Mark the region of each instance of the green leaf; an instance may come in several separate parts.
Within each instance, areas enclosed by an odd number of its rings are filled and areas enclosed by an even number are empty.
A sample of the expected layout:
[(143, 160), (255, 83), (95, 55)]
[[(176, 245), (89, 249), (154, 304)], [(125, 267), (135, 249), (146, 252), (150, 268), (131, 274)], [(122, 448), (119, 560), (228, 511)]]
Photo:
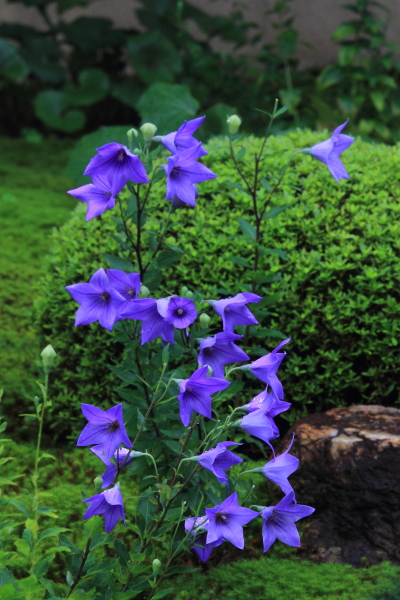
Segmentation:
[(278, 109), (274, 115), (274, 119), (282, 114), (283, 114), (287, 111), (289, 107), (285, 105)]
[(239, 256), (230, 256), (228, 260), (239, 266), (241, 266), (250, 269), (252, 268), (250, 263), (241, 257)]
[(171, 265), (182, 257), (183, 253), (181, 250), (181, 252), (168, 250), (163, 250), (158, 256), (156, 260), (158, 268), (162, 270), (170, 267)]
[(148, 85), (150, 85), (158, 82), (173, 83), (177, 74), (181, 73), (182, 67), (182, 60), (178, 50), (170, 40), (162, 35), (159, 30), (154, 30), (142, 34), (136, 35), (128, 40), (126, 47), (132, 63), (138, 76)]
[(16, 500), (11, 500), (10, 503), (11, 504), (17, 508), (28, 520), (29, 518), (30, 520), (31, 516), (28, 510), (24, 504), (23, 503)]
[(164, 597), (174, 591), (174, 588), (167, 588), (169, 589), (165, 589), (158, 592), (152, 597), (152, 600), (158, 600)]
[(154, 83), (144, 92), (137, 103), (137, 107), (143, 122), (150, 122), (154, 124), (158, 127), (158, 134), (161, 135), (177, 129), (186, 120), (192, 119), (196, 115), (199, 105), (198, 101), (192, 96), (188, 87), (183, 85), (160, 83)]
[(256, 237), (256, 228), (247, 221), (241, 217), (239, 217), (239, 224), (241, 228), (243, 235), (253, 242), (255, 241)]
[(292, 203), (287, 205), (277, 206), (272, 208), (268, 211), (264, 215), (263, 219), (269, 219), (274, 218), (280, 214), (287, 209), (295, 205), (297, 203), (295, 202)]
[(343, 23), (338, 27), (335, 30), (331, 37), (332, 41), (340, 41), (346, 38), (356, 35), (358, 31), (359, 25), (356, 21), (352, 23), (348, 22), (347, 23)]
[(67, 110), (69, 104), (67, 95), (60, 91), (54, 90), (48, 90), (39, 93), (33, 101), (35, 115), (47, 125), (51, 128), (65, 132), (70, 133), (80, 130), (83, 126), (86, 120), (85, 114), (79, 110)]
[(29, 544), (27, 540), (23, 539), (17, 539), (14, 543), (19, 553), (28, 558), (29, 558), (31, 551), (30, 545)]
[(101, 69), (97, 68), (82, 70), (78, 76), (79, 87), (70, 86), (65, 88), (64, 93), (70, 106), (89, 106), (105, 98), (110, 90), (110, 83), (108, 75)]
[(97, 515), (95, 515), (88, 520), (84, 525), (84, 532), (87, 537), (92, 539), (102, 534), (104, 529), (103, 525), (103, 521), (101, 517)]
[(13, 584), (16, 589), (17, 585), (16, 587), (16, 581), (14, 577), (10, 571), (5, 567), (4, 568), (0, 570), (0, 588), (9, 584)]
[(198, 568), (186, 566), (184, 565), (180, 565), (172, 567), (171, 567), (167, 569), (166, 573), (166, 577), (177, 574), (186, 573), (192, 573), (198, 571)]
[(224, 185), (230, 188), (238, 189), (239, 190), (251, 196), (251, 193), (247, 190), (240, 184), (227, 182)]
[(273, 188), (270, 184), (265, 177), (262, 177), (261, 180), (261, 182), (264, 188), (269, 192), (271, 192)]
[(39, 537), (38, 540), (39, 543), (45, 539), (52, 537), (58, 537), (60, 533), (62, 533), (70, 530), (68, 528), (56, 527), (51, 527), (53, 528), (48, 528), (43, 531), (42, 532)]
[(42, 560), (35, 564), (33, 568), (33, 574), (39, 579), (44, 576), (47, 572), (52, 561), (53, 561), (53, 557), (51, 557)]
[(105, 259), (112, 269), (116, 269), (130, 273), (134, 271), (133, 265), (129, 261), (125, 259), (120, 257), (116, 257), (108, 254), (102, 254), (103, 258)]
[(0, 75), (1, 75), (9, 79), (16, 79), (24, 77), (29, 71), (28, 67), (25, 61), (19, 53), (17, 48), (4, 39), (0, 37)]
[(212, 136), (221, 135), (227, 135), (228, 131), (227, 116), (237, 113), (237, 109), (226, 104), (222, 103), (217, 103), (203, 113), (206, 117), (206, 118), (202, 125), (196, 133), (196, 138), (204, 142)]

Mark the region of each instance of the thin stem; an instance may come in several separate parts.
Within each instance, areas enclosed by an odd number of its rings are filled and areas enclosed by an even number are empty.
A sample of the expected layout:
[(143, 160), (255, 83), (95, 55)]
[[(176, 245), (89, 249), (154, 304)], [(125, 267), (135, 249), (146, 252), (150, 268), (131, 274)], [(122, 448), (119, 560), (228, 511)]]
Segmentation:
[(91, 538), (88, 538), (84, 554), (82, 558), (80, 566), (76, 577), (66, 596), (66, 598), (68, 598), (78, 583), (81, 577), (83, 569), (87, 559), (90, 552), (90, 548)]
[(164, 223), (157, 245), (150, 258), (146, 264), (143, 269), (145, 274), (150, 264), (151, 260), (153, 260), (157, 254), (161, 247), (165, 238), (168, 228), (170, 222), (170, 218), (172, 213), (172, 203), (169, 208), (169, 212), (168, 213), (167, 218), (164, 222)]

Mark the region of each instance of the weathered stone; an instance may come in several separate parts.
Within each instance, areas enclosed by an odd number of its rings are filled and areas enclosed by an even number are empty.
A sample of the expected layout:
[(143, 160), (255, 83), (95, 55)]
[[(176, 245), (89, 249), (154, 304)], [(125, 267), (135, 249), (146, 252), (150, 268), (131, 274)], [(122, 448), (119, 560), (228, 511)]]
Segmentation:
[(291, 453), (300, 458), (300, 469), (290, 477), (299, 503), (316, 507), (315, 513), (306, 520), (302, 540), (303, 551), (310, 558), (326, 562), (343, 562), (359, 565), (367, 561), (372, 564), (388, 559), (400, 565), (400, 409), (372, 405), (340, 408), (302, 418), (296, 422), (277, 448), (278, 454), (286, 448), (294, 431), (296, 438)]

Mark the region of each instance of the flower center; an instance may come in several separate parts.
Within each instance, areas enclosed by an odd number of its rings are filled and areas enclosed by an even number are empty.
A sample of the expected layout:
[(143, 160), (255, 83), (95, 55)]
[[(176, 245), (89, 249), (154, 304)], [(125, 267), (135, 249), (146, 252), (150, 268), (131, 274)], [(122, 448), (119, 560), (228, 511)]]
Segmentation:
[(108, 432), (111, 433), (115, 432), (120, 426), (118, 419), (114, 419), (116, 420), (109, 422)]
[(178, 310), (177, 308), (177, 313), (178, 315), (182, 315), (184, 312), (185, 311), (181, 308), (179, 308)]
[(127, 290), (127, 295), (132, 298), (133, 297), (135, 296), (135, 290), (131, 288), (126, 288), (128, 287), (124, 288)]
[(124, 160), (125, 156), (125, 153), (122, 149), (118, 154), (118, 161), (121, 162)]
[(107, 292), (103, 292), (101, 295), (101, 299), (105, 301), (109, 300), (110, 296), (111, 295)]
[(218, 512), (216, 515), (216, 522), (221, 525), (226, 524), (227, 522), (227, 516), (223, 514)]
[(192, 391), (192, 387), (191, 386), (187, 386), (186, 389), (188, 391)]

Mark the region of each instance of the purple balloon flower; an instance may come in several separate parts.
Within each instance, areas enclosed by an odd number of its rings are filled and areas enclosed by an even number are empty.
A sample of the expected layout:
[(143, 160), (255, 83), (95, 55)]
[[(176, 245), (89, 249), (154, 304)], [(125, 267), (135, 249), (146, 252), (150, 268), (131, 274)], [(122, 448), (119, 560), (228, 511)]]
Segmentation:
[(249, 365), (240, 368), (244, 370), (249, 369), (252, 374), (260, 380), (266, 383), (270, 386), (273, 393), (276, 399), (284, 399), (284, 391), (281, 383), (276, 374), (282, 361), (286, 355), (286, 352), (278, 353), (281, 348), (289, 342), (291, 338), (288, 338), (282, 342), (270, 353), (253, 362)]
[(243, 526), (259, 515), (259, 513), (247, 508), (238, 505), (238, 494), (235, 492), (219, 505), (211, 509), (206, 509), (206, 515), (209, 521), (206, 543), (209, 544), (221, 539), (229, 542), (240, 549), (244, 548)]
[(104, 175), (96, 175), (92, 177), (93, 183), (84, 185), (78, 188), (66, 192), (81, 201), (87, 203), (86, 219), (87, 223), (91, 219), (98, 216), (108, 210), (114, 208), (116, 204), (115, 199), (115, 195), (112, 194), (110, 183)]
[[(137, 297), (140, 291), (141, 287), (140, 275), (137, 273), (130, 273), (128, 274), (122, 271), (114, 269), (107, 269), (106, 272), (112, 286), (126, 301), (119, 307), (119, 314), (129, 307), (133, 300), (137, 299)], [(117, 317), (118, 321), (122, 317)]]
[(202, 340), (200, 344), (200, 352), (198, 358), (198, 363), (203, 366), (208, 364), (213, 370), (213, 376), (220, 378), (224, 378), (224, 365), (238, 362), (242, 362), (249, 359), (248, 355), (241, 349), (236, 346), (234, 341), (244, 336), (229, 332), (220, 332), (213, 336)]
[(349, 175), (343, 165), (339, 157), (354, 141), (353, 137), (340, 133), (348, 123), (349, 119), (347, 119), (345, 123), (336, 128), (329, 139), (315, 145), (307, 150), (314, 157), (325, 164), (326, 164), (331, 174), (338, 183), (340, 179), (349, 179)]
[[(176, 195), (172, 198), (171, 199), (171, 203), (172, 207), (176, 209), (181, 208), (187, 208), (189, 205), (181, 200)], [(199, 195), (198, 191), (195, 185), (194, 184), (195, 194), (195, 199), (196, 201)], [(191, 204), (191, 209), (195, 206), (195, 202), (193, 206)]]
[(178, 297), (174, 296), (170, 298), (165, 317), (165, 322), (172, 325), (178, 329), (184, 329), (190, 326), (195, 321), (197, 314), (194, 302), (191, 299)]
[(90, 502), (91, 504), (82, 518), (87, 519), (93, 516), (102, 514), (104, 515), (105, 529), (107, 533), (110, 533), (120, 519), (124, 520), (124, 525), (126, 526), (122, 495), (118, 487), (114, 485), (114, 487), (83, 501), (85, 503)]
[(80, 433), (76, 446), (101, 445), (106, 459), (110, 459), (119, 446), (122, 444), (131, 449), (132, 445), (127, 435), (123, 421), (122, 404), (116, 405), (105, 411), (95, 406), (87, 404), (81, 404), (82, 412), (89, 422)]
[(125, 319), (142, 320), (141, 345), (145, 344), (155, 339), (160, 336), (166, 343), (174, 344), (174, 328), (172, 324), (166, 322), (165, 318), (167, 313), (169, 299), (165, 298), (157, 300), (150, 298), (145, 298), (132, 301), (124, 311), (120, 313), (120, 318)]
[(258, 324), (258, 322), (245, 304), (252, 302), (258, 302), (263, 298), (255, 294), (248, 292), (244, 292), (236, 295), (236, 296), (216, 301), (210, 301), (214, 309), (221, 318), (222, 318), (224, 331), (233, 332), (236, 325), (247, 325)]
[(168, 158), (168, 165), (161, 165), (165, 170), (167, 177), (167, 188), (166, 199), (171, 199), (176, 196), (183, 202), (191, 206), (195, 206), (196, 192), (195, 184), (217, 177), (213, 172), (204, 165), (195, 161), (202, 155), (202, 146), (199, 142), (198, 144), (180, 153)]
[[(250, 413), (241, 419), (240, 426), (245, 432), (261, 439), (270, 445), (269, 441), (279, 437), (279, 430), (272, 418), (285, 411), (290, 407), (290, 403), (280, 401), (275, 399), (273, 394), (268, 394), (264, 391), (253, 399), (252, 402), (244, 407), (250, 410)], [(256, 403), (250, 406), (255, 400)], [(259, 408), (255, 407), (259, 404)]]
[(120, 309), (125, 300), (111, 284), (103, 268), (101, 268), (93, 274), (88, 283), (81, 283), (70, 285), (65, 288), (69, 292), (73, 299), (81, 305), (78, 309), (75, 320), (75, 326), (89, 324), (98, 320), (101, 326), (111, 331), (115, 322)]
[(97, 149), (98, 155), (92, 158), (85, 170), (84, 175), (99, 176), (105, 176), (110, 183), (111, 187), (111, 192), (114, 197), (120, 192), (129, 180), (138, 183), (149, 183), (145, 168), (138, 157), (130, 152), (128, 148), (118, 143), (113, 142), (105, 145)]
[(191, 537), (196, 537), (195, 541), (192, 548), (203, 563), (209, 558), (214, 548), (220, 546), (224, 541), (223, 539), (217, 540), (211, 543), (207, 544), (206, 540), (207, 536), (207, 533), (201, 533), (196, 530), (201, 528), (202, 531), (208, 527), (208, 520), (206, 516), (196, 518), (192, 517), (185, 520), (185, 530), (191, 534)]
[[(277, 484), (281, 489), (284, 494), (287, 494), (294, 491), (287, 478), (296, 471), (299, 465), (299, 459), (289, 453), (294, 441), (294, 433), (292, 439), (288, 447), (281, 455), (277, 456), (276, 457), (274, 452), (274, 458), (264, 465), (262, 469), (262, 474), (271, 481)], [(295, 502), (295, 497), (293, 497), (293, 498)]]
[[(194, 133), (202, 124), (206, 117), (204, 116), (189, 121), (185, 121), (176, 132), (172, 132), (164, 136), (156, 136), (154, 139), (161, 142), (172, 154), (176, 154), (188, 149), (199, 144), (198, 140), (193, 137)], [(205, 149), (201, 146), (202, 156), (208, 154)]]
[(287, 494), (276, 506), (269, 507), (265, 507), (261, 513), (263, 520), (262, 533), (263, 537), (264, 553), (268, 550), (277, 539), (289, 546), (300, 547), (300, 537), (294, 523), (300, 519), (311, 515), (315, 509), (311, 507), (304, 505), (293, 504), (294, 495), (293, 491)]
[(228, 479), (225, 473), (230, 467), (244, 461), (233, 453), (226, 449), (230, 446), (243, 445), (239, 443), (229, 442), (219, 442), (216, 447), (201, 454), (197, 459), (199, 464), (204, 468), (212, 472), (220, 483), (228, 484)]
[(180, 404), (180, 415), (182, 422), (185, 427), (189, 425), (192, 411), (194, 411), (208, 418), (211, 418), (211, 402), (212, 404), (211, 394), (226, 389), (231, 383), (214, 377), (207, 377), (208, 367), (206, 366), (198, 369), (191, 375), (189, 379), (179, 381), (180, 393), (178, 397)]
[(103, 481), (102, 488), (106, 488), (110, 486), (113, 482), (117, 473), (117, 464), (120, 468), (123, 462), (124, 464), (124, 469), (133, 459), (133, 457), (129, 456), (124, 463), (125, 458), (129, 454), (129, 450), (125, 448), (118, 448), (114, 453), (113, 457), (115, 461), (115, 464), (106, 458), (102, 444), (91, 448), (90, 449), (97, 457), (101, 459), (106, 466), (106, 469), (102, 476)]

